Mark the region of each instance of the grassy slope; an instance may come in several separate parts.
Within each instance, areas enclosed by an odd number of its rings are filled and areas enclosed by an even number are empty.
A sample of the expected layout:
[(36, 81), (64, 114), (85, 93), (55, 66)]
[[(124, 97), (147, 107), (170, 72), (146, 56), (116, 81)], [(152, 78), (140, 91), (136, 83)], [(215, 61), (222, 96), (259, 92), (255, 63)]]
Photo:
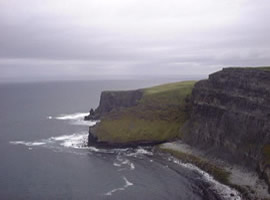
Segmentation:
[(148, 88), (142, 90), (144, 94), (142, 98), (137, 106), (113, 112), (104, 117), (101, 122), (96, 127), (96, 132), (100, 141), (114, 142), (121, 143), (141, 141), (163, 141), (175, 138), (179, 135), (179, 129), (187, 119), (188, 115), (186, 108), (186, 98), (191, 92), (195, 81), (187, 81), (185, 82), (179, 82)]
[(267, 71), (270, 71), (270, 66), (261, 66), (259, 67), (246, 67), (246, 69), (255, 69)]
[(270, 67), (258, 67), (258, 69), (270, 71)]

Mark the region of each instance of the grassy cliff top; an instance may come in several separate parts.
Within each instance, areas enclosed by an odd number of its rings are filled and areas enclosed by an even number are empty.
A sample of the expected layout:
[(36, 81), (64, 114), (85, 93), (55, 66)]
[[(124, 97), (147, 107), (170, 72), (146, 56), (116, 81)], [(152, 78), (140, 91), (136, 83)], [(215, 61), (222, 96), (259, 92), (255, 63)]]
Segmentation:
[(177, 137), (179, 133), (180, 128), (188, 118), (186, 97), (190, 94), (195, 83), (195, 81), (187, 81), (183, 82), (179, 82), (166, 84), (149, 88), (141, 89), (143, 91), (143, 95), (136, 106), (134, 106), (113, 111), (104, 116), (99, 124), (95, 127), (95, 131), (98, 138), (101, 141), (116, 143), (136, 142), (143, 141), (165, 141)]
[(143, 90), (145, 94), (145, 95), (149, 95), (161, 93), (165, 93), (174, 91), (178, 91), (176, 90), (183, 92), (182, 89), (187, 89), (191, 86), (193, 86), (194, 82), (195, 81), (185, 81), (183, 82), (177, 82), (165, 84), (152, 87), (144, 89)]
[(270, 71), (270, 66), (260, 66), (256, 67), (235, 67), (223, 68), (226, 69), (250, 69), (257, 70)]
[(263, 70), (270, 71), (270, 66), (264, 66), (260, 67), (256, 67), (255, 69)]
[(155, 107), (159, 107), (157, 106), (163, 107), (167, 107), (173, 105), (180, 105), (184, 103), (186, 97), (190, 94), (193, 87), (195, 83), (195, 81), (186, 81), (182, 82), (178, 82), (172, 83), (156, 86), (149, 88), (143, 89), (144, 94), (140, 102), (141, 105)]

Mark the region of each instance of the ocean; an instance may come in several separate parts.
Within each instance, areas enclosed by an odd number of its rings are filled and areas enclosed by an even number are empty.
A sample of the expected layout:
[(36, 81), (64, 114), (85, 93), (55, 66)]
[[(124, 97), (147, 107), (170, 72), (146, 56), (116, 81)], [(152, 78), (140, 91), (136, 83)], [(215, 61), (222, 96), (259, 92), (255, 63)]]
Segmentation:
[(68, 200), (101, 200), (105, 199), (120, 200), (184, 200), (241, 199), (235, 191), (215, 181), (211, 176), (192, 165), (182, 163), (178, 160), (166, 154), (154, 152), (151, 147), (145, 147), (118, 149), (100, 149), (86, 146), (87, 140), (88, 128), (96, 123), (95, 121), (84, 122), (83, 118), (91, 108), (97, 108), (101, 91), (106, 90), (123, 90), (140, 88), (154, 85), (165, 82), (161, 80), (135, 81), (100, 81), (24, 83), (0, 84), (0, 199), (6, 200), (18, 200), (22, 199), (33, 200), (61, 199)]

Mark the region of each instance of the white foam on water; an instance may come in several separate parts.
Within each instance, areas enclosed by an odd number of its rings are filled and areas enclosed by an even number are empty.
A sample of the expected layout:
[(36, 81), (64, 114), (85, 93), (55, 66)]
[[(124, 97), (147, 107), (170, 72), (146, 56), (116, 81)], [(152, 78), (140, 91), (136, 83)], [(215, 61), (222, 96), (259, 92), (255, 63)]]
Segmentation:
[[(62, 147), (81, 149), (85, 149), (90, 148), (86, 146), (87, 142), (88, 134), (87, 132), (79, 132), (81, 133), (76, 133), (68, 135), (63, 135), (51, 137), (47, 139), (43, 139), (36, 141), (10, 141), (10, 144), (18, 144), (32, 147), (33, 146), (40, 146), (42, 145), (44, 147), (58, 149)], [(98, 121), (86, 121), (85, 122), (84, 117), (88, 115), (88, 113), (76, 113), (72, 114), (63, 114), (56, 117), (48, 116), (47, 119), (68, 120), (71, 124), (78, 125), (90, 126), (94, 126)], [(94, 150), (93, 148), (89, 150)]]
[(135, 166), (132, 162), (130, 165), (131, 170), (134, 170), (135, 168)]
[(129, 181), (128, 180), (126, 177), (123, 177), (123, 178), (125, 182), (125, 186), (123, 187), (127, 187), (135, 185)]
[(116, 158), (116, 160), (113, 164), (114, 166), (124, 168), (127, 166), (130, 170), (134, 170), (135, 168), (134, 162), (133, 164), (129, 159), (128, 159), (124, 157), (119, 154), (118, 154)]
[(86, 146), (88, 134), (87, 132), (82, 132), (80, 133), (76, 133), (69, 135), (64, 135), (51, 137), (47, 139), (43, 139), (36, 141), (30, 142), (32, 141), (10, 141), (10, 144), (20, 145), (24, 145), (30, 147), (37, 146), (41, 146), (49, 148), (59, 148), (63, 147), (70, 148), (82, 149), (89, 148)]
[(90, 150), (90, 151), (102, 153), (111, 154), (119, 154), (117, 155), (123, 154), (130, 149), (127, 148), (125, 149), (120, 149), (116, 148), (112, 149), (101, 148), (97, 148), (93, 146), (89, 146), (86, 148)]
[(41, 142), (33, 142), (19, 141), (10, 141), (10, 144), (14, 144), (18, 145), (19, 144), (27, 146), (37, 146), (44, 145), (47, 143)]
[(73, 125), (88, 126), (93, 126), (98, 122), (100, 121), (96, 120), (84, 120), (84, 117), (88, 115), (89, 115), (89, 113), (81, 112), (76, 112), (78, 113), (68, 114), (60, 114), (60, 115), (55, 117), (49, 116), (48, 115), (47, 119), (54, 119), (58, 120), (67, 121)]
[(113, 165), (117, 167), (121, 167), (121, 164), (114, 162)]
[(88, 113), (74, 113), (72, 114), (62, 114), (56, 117), (55, 118), (55, 119), (62, 120), (71, 120), (82, 119), (86, 116), (90, 114)]
[(88, 134), (73, 134), (72, 136), (62, 141), (64, 142), (61, 143), (59, 144), (66, 147), (81, 148), (83, 147), (82, 143), (83, 145), (82, 141), (86, 141), (88, 136)]
[(93, 126), (98, 122), (100, 121), (86, 121), (83, 119), (79, 119), (81, 120), (75, 120), (71, 122), (73, 125), (89, 126)]
[(71, 135), (64, 135), (48, 138), (56, 141), (62, 141), (70, 139), (75, 135), (73, 134)]
[(38, 146), (46, 144), (45, 142), (32, 142), (31, 145), (34, 146)]
[(219, 195), (225, 199), (223, 200), (240, 200), (242, 199), (240, 193), (234, 189), (230, 188), (230, 187), (220, 183), (214, 179), (211, 175), (192, 164), (188, 163), (183, 163), (179, 160), (175, 158), (168, 158), (168, 161), (171, 161), (177, 164), (189, 169), (194, 170), (200, 174), (201, 174), (203, 179), (212, 185), (210, 186), (211, 190), (216, 192)]
[(153, 154), (153, 152), (147, 150), (141, 147), (139, 147), (134, 151), (136, 152), (127, 153), (126, 156), (135, 157), (141, 156), (144, 155), (148, 155), (152, 156)]
[(106, 196), (110, 196), (114, 193), (118, 191), (123, 191), (127, 188), (134, 185), (133, 183), (128, 180), (124, 175), (123, 177), (122, 177), (125, 183), (125, 185), (121, 187), (117, 188), (114, 189), (104, 194)]
[(90, 148), (88, 149), (94, 152), (100, 152), (101, 150), (95, 147), (91, 146), (87, 148)]

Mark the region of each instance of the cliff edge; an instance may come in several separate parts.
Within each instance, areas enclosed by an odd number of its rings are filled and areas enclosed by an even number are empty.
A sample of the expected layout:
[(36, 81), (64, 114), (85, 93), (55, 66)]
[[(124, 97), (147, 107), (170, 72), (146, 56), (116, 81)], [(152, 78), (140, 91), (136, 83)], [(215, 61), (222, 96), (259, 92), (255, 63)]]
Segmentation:
[(257, 169), (261, 174), (269, 183), (270, 177), (270, 73), (269, 68), (226, 68), (221, 71), (211, 74), (207, 80), (203, 80), (196, 83), (192, 92), (191, 98), (192, 108), (190, 118), (182, 130), (183, 134), (183, 141), (191, 145), (202, 149), (210, 154), (237, 164), (253, 169)]
[(135, 90), (133, 91), (103, 91), (101, 94), (100, 100), (98, 108), (94, 111), (92, 110), (89, 115), (85, 117), (85, 120), (92, 120), (99, 119), (103, 116), (110, 112), (120, 110), (124, 108), (135, 106), (136, 106), (143, 95), (143, 91), (141, 90)]

